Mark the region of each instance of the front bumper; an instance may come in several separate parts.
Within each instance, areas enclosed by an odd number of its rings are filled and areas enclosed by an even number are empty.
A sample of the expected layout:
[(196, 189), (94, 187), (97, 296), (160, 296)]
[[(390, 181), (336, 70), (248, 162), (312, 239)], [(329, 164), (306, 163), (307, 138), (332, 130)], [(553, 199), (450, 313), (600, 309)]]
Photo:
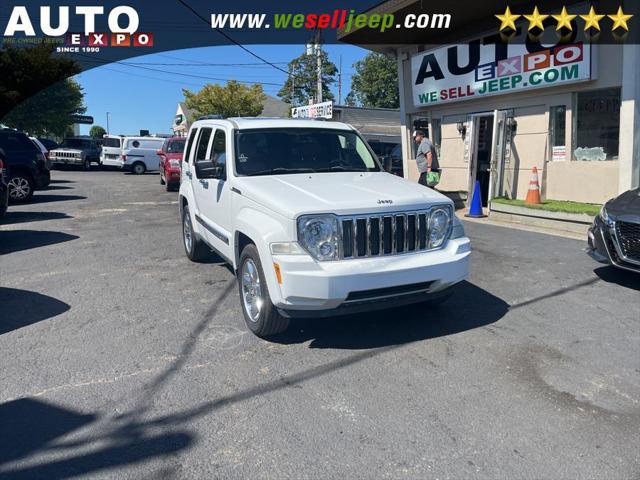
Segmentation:
[(605, 225), (598, 215), (596, 217), (593, 224), (588, 231), (588, 243), (587, 254), (596, 261), (600, 263), (612, 265), (619, 268), (636, 272), (640, 272), (640, 265), (627, 261), (621, 256), (619, 246), (617, 249), (617, 239), (614, 231)]
[(61, 165), (83, 165), (85, 161), (81, 158), (63, 157), (57, 158), (59, 157), (53, 157), (55, 158), (50, 158), (50, 162), (52, 166)]
[(307, 255), (275, 255), (272, 260), (279, 265), (282, 279), (277, 295), (271, 295), (275, 306), (285, 313), (293, 315), (324, 311), (328, 314), (335, 313), (337, 308), (347, 313), (357, 306), (357, 311), (379, 308), (384, 302), (388, 306), (411, 303), (427, 300), (468, 277), (469, 269), (470, 243), (467, 237), (450, 240), (444, 249), (435, 251), (326, 262), (318, 262)]

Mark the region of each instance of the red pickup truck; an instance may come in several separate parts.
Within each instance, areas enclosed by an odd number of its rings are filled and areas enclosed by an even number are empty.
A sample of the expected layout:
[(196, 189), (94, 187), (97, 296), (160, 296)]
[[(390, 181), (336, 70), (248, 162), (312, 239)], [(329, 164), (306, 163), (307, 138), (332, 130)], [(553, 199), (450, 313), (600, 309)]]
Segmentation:
[(166, 186), (166, 191), (176, 190), (180, 186), (181, 166), (186, 138), (177, 136), (166, 139), (161, 149), (156, 152), (160, 158), (159, 162), (160, 184)]

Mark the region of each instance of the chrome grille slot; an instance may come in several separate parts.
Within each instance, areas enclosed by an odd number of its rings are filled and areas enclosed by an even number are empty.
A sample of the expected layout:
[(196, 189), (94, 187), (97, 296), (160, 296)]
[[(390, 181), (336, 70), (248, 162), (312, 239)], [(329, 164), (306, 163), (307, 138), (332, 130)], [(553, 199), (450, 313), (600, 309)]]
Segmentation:
[(342, 253), (343, 258), (349, 258), (353, 256), (353, 246), (354, 242), (353, 227), (353, 220), (349, 219), (347, 220), (343, 220), (342, 225), (343, 252)]
[(388, 254), (392, 253), (393, 249), (393, 217), (389, 216), (383, 217), (382, 248), (382, 254)]
[(426, 248), (427, 244), (427, 218), (426, 214), (418, 214), (418, 249), (422, 250)]
[(407, 251), (415, 251), (416, 249), (417, 230), (416, 229), (416, 214), (408, 214), (407, 217)]
[(355, 251), (358, 257), (366, 256), (367, 252), (367, 219), (363, 218), (357, 218), (356, 221), (356, 236), (355, 234), (356, 242), (355, 241), (356, 247)]
[(406, 234), (405, 230), (406, 226), (405, 215), (395, 215), (395, 252), (398, 253), (403, 253), (405, 250), (405, 246)]
[(369, 220), (369, 239), (370, 243), (369, 248), (370, 255), (374, 256), (380, 254), (381, 235), (380, 226), (380, 217), (371, 217)]
[(362, 215), (347, 217), (341, 217), (340, 223), (342, 239), (341, 244), (340, 258), (360, 258), (399, 254), (430, 250), (429, 241), (429, 221), (430, 209), (420, 210), (421, 211), (396, 212), (380, 215)]

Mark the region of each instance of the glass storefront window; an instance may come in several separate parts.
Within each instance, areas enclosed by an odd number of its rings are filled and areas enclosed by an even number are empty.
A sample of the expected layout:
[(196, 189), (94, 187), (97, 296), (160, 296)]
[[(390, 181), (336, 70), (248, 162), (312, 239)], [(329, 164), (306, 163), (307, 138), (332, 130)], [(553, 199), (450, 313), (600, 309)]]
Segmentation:
[(551, 161), (562, 161), (566, 160), (566, 106), (564, 105), (550, 107), (549, 118), (549, 131), (551, 150)]
[(575, 130), (573, 136), (574, 140), (573, 151), (573, 159), (578, 160), (597, 161), (618, 159), (621, 97), (619, 88), (610, 88), (577, 93)]

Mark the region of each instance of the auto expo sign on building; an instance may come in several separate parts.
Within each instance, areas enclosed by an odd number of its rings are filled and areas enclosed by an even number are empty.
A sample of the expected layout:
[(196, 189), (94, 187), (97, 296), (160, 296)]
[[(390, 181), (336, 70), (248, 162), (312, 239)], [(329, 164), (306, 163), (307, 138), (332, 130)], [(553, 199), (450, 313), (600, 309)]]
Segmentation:
[(496, 95), (587, 80), (591, 79), (591, 49), (589, 44), (578, 43), (562, 45), (542, 50), (539, 44), (535, 44), (535, 49), (525, 44), (483, 44), (478, 40), (465, 45), (455, 45), (417, 54), (411, 58), (413, 86), (412, 90), (414, 106), (423, 106), (472, 99), (485, 96)]

